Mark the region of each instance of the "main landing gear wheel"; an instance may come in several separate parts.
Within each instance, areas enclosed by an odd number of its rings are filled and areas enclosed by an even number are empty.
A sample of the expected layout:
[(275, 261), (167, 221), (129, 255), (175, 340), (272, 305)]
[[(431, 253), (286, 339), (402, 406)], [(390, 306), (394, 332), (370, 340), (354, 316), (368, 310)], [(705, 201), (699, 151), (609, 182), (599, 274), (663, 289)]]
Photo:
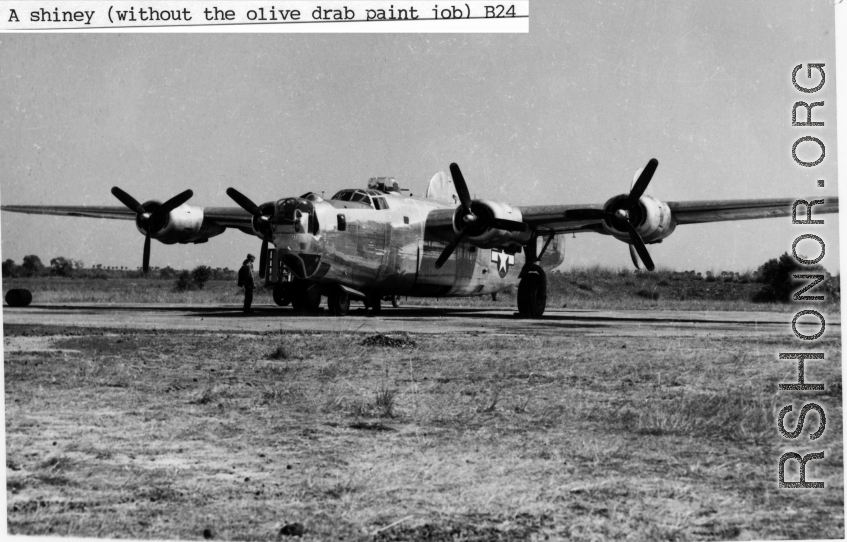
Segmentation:
[(303, 313), (313, 313), (318, 311), (321, 300), (320, 290), (316, 284), (310, 284), (305, 281), (297, 281), (292, 284), (293, 295), (291, 301), (294, 310)]
[(547, 292), (547, 284), (546, 275), (540, 268), (529, 272), (521, 279), (518, 290), (518, 311), (521, 316), (527, 318), (538, 318), (542, 316), (546, 308)]
[(393, 296), (389, 296), (391, 304), (393, 308), (399, 308), (400, 304), (399, 296), (395, 295), (391, 295)]
[(287, 306), (291, 301), (290, 296), (289, 283), (278, 283), (274, 285), (273, 292), (273, 299), (275, 303), (279, 306)]
[(328, 296), (328, 309), (330, 314), (336, 316), (344, 316), (348, 314), (350, 303), (349, 293), (338, 287), (333, 293)]

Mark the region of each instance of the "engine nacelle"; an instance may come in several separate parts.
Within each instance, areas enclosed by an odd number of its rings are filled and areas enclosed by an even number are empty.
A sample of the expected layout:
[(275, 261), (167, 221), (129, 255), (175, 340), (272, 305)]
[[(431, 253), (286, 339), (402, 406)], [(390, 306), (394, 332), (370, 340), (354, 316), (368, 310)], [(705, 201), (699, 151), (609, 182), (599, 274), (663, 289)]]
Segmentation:
[(515, 232), (493, 228), (488, 225), (492, 219), (502, 219), (517, 222), (522, 222), (522, 215), (519, 209), (504, 203), (482, 200), (475, 200), (471, 202), (472, 213), (478, 218), (467, 224), (462, 224), (464, 213), (460, 212), (461, 207), (454, 213), (453, 222), (453, 228), (457, 235), (464, 226), (466, 240), (479, 248), (489, 248), (513, 246), (520, 247), (526, 244), (531, 238), (531, 233), (528, 227), (525, 231)]
[[(638, 207), (630, 217), (630, 221), (635, 227), (645, 244), (656, 243), (667, 237), (675, 230), (676, 224), (670, 209), (664, 202), (649, 196), (641, 196)], [(629, 242), (629, 233), (615, 226), (611, 219), (603, 219), (602, 226), (605, 232), (624, 242)], [(604, 207), (607, 212), (611, 212), (620, 207), (620, 202), (627, 199), (629, 195), (623, 194), (610, 199)]]
[[(170, 212), (162, 223), (149, 225), (151, 237), (165, 244), (202, 242), (225, 231), (224, 227), (204, 220), (204, 211), (202, 207), (183, 204)], [(162, 203), (155, 201), (151, 201), (143, 204), (146, 212), (153, 212)], [(141, 233), (147, 235), (145, 230), (137, 217), (136, 222), (137, 228)]]

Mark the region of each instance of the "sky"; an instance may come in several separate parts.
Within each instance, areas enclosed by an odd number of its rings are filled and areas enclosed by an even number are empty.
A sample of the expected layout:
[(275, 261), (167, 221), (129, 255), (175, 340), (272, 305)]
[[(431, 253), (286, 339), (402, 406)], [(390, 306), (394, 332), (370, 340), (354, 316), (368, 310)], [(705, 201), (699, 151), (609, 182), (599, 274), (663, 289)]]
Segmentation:
[[(515, 204), (599, 203), (628, 190), (635, 171), (655, 156), (661, 163), (647, 193), (664, 201), (781, 197), (816, 198), (837, 195), (836, 168), (834, 18), (830, 0), (781, 0), (755, 3), (730, 1), (582, 2), (531, 2), (529, 34), (124, 34), (0, 35), (0, 200), (4, 204), (120, 205), (108, 191), (118, 185), (141, 201), (167, 198), (191, 187), (196, 205), (235, 206), (224, 193), (231, 185), (258, 202), (365, 185), (371, 176), (393, 176), (414, 194), (423, 195), (430, 177), (457, 161), (474, 196)], [(658, 266), (681, 270), (748, 271), (785, 252), (800, 233), (815, 233), (827, 241), (825, 267), (838, 272), (837, 217), (825, 215), (826, 227), (796, 226), (787, 218), (678, 227), (672, 236), (649, 248)], [(107, 266), (140, 267), (143, 239), (132, 222), (2, 213), (0, 217), (2, 259), (38, 254), (44, 262), (59, 255)], [(153, 245), (151, 265), (186, 268), (201, 264), (236, 268), (246, 253), (259, 250), (260, 240), (231, 230), (203, 245)], [(589, 265), (631, 267), (627, 245), (608, 236), (581, 234), (566, 240), (566, 267)], [(820, 138), (827, 146), (826, 160), (815, 168), (799, 167), (790, 156), (793, 142), (806, 134)], [(825, 62), (826, 86), (816, 94), (800, 94), (790, 82), (794, 65)], [(825, 102), (813, 115), (824, 127), (791, 127), (791, 108), (797, 100)], [(797, 149), (801, 159), (817, 157), (810, 143)], [(814, 254), (814, 245), (800, 244), (799, 253)]]

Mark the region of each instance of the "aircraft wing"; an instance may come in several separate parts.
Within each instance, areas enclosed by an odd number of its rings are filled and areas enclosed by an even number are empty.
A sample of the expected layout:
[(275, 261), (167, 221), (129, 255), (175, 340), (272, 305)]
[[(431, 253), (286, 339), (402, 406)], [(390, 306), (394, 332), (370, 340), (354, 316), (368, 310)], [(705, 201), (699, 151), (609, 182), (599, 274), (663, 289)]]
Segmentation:
[(204, 216), (218, 224), (225, 227), (233, 227), (241, 229), (247, 233), (252, 234), (251, 225), (252, 215), (240, 207), (208, 207), (204, 209)]
[[(753, 219), (790, 216), (797, 197), (788, 199), (756, 199), (715, 201), (667, 202), (678, 224), (690, 224), (721, 221)], [(807, 198), (809, 202), (816, 200), (824, 200), (823, 204), (814, 205), (812, 209), (813, 219), (817, 214), (838, 213), (838, 197), (825, 197), (821, 196), (816, 198)], [(806, 219), (806, 205), (801, 204), (797, 206), (798, 220)]]
[(32, 205), (1, 205), (0, 210), (28, 214), (52, 215), (115, 219), (134, 220), (137, 214), (123, 206), (54, 206)]
[[(135, 220), (136, 213), (124, 206), (54, 206), (32, 205), (1, 205), (0, 210), (28, 214), (33, 214), (67, 216), (130, 220)], [(207, 207), (202, 209), (204, 218), (220, 226), (237, 228), (252, 234), (251, 225), (252, 216), (240, 207)]]
[[(682, 202), (667, 202), (673, 218), (678, 225), (735, 220), (742, 220), (790, 216), (797, 198), (782, 198), (778, 199), (711, 200)], [(534, 229), (559, 233), (566, 233), (584, 231), (598, 231), (603, 219), (603, 204), (592, 205), (549, 205), (520, 207), (524, 222)], [(838, 198), (821, 196), (817, 198), (808, 198), (808, 201), (824, 200), (824, 204), (818, 204), (813, 207), (813, 218), (821, 214), (838, 213)], [(804, 219), (806, 215), (806, 206), (802, 204), (797, 207), (798, 219)]]

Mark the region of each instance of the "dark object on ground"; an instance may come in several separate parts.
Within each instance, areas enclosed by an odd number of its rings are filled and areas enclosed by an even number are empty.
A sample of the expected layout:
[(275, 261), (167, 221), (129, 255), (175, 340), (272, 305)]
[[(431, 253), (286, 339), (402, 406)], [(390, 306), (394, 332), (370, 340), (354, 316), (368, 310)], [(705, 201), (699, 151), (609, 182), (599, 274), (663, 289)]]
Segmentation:
[(204, 539), (208, 539), (206, 540), (213, 538), (213, 535), (211, 529), (207, 528), (205, 530), (204, 528), (203, 535)]
[(403, 348), (416, 346), (416, 341), (412, 338), (401, 336), (392, 336), (381, 334), (377, 334), (366, 337), (361, 344), (364, 346), (372, 346), (395, 347)]
[(32, 295), (30, 291), (26, 289), (10, 289), (5, 296), (5, 300), (8, 305), (12, 307), (24, 307), (29, 305), (32, 300)]
[(303, 525), (299, 523), (290, 523), (292, 524), (287, 524), (282, 527), (279, 534), (285, 536), (297, 536), (299, 537), (303, 535), (305, 531), (305, 529)]

